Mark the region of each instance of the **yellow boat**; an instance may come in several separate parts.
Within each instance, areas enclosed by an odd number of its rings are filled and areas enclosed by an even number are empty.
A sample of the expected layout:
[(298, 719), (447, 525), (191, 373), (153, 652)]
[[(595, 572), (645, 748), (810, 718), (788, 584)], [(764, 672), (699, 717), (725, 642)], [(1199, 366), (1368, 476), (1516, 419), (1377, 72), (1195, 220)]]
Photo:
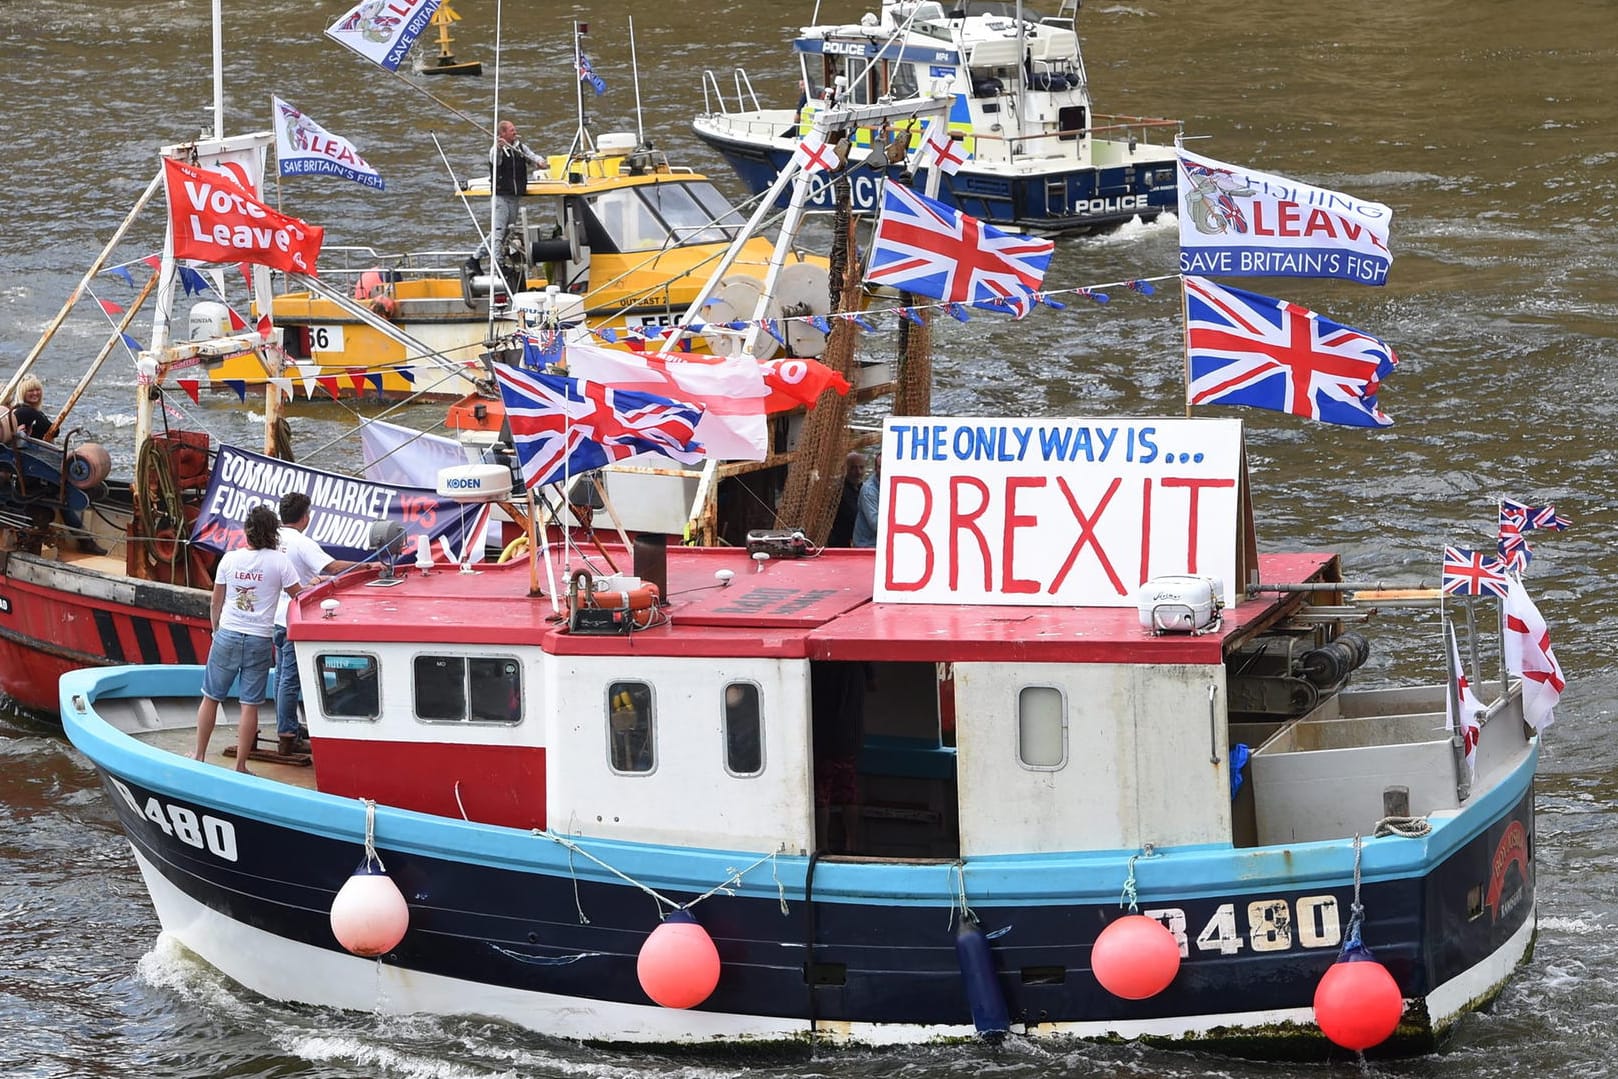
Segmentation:
[[(482, 373), (479, 356), (546, 312), (566, 326), (580, 325), (603, 341), (625, 343), (631, 336), (678, 323), (734, 239), (747, 231), (747, 220), (702, 174), (669, 165), (663, 153), (636, 144), (634, 135), (608, 133), (585, 152), (549, 157), (548, 168), (530, 176), (519, 238), (513, 229), (496, 260), (505, 277), (469, 271), (465, 250), (382, 255), (369, 248), (324, 248), (319, 281), (298, 278), (272, 300), (272, 321), (283, 330), (296, 385), (323, 386), (328, 393), (459, 398)], [(699, 318), (707, 332), (688, 334), (682, 348), (725, 353), (740, 347), (740, 334), (723, 324), (753, 318), (773, 246), (768, 238), (749, 237)], [(766, 316), (824, 314), (829, 309), (827, 260), (796, 253), (786, 267)], [(267, 375), (253, 354), (223, 360), (209, 371), (214, 388), (262, 385)], [(788, 323), (783, 335), (796, 356), (819, 356), (825, 336), (806, 321)], [(489, 196), (487, 177), (462, 183), (462, 193), (476, 209)], [(766, 359), (778, 344), (765, 336), (758, 358)]]

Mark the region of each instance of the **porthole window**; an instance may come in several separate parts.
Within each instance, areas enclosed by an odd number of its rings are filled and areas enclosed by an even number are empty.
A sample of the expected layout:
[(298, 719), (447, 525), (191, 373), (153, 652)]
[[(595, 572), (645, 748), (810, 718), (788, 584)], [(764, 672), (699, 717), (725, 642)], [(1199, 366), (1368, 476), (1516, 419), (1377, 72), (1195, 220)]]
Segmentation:
[(642, 682), (610, 682), (607, 693), (607, 711), (609, 742), (609, 760), (614, 771), (625, 773), (648, 773), (655, 767), (655, 737), (654, 700), (650, 685)]
[(749, 682), (734, 682), (725, 686), (723, 693), (723, 713), (725, 756), (725, 767), (730, 774), (741, 776), (759, 775), (763, 771), (762, 722), (759, 686)]
[(1018, 699), (1018, 751), (1020, 764), (1031, 769), (1057, 770), (1065, 766), (1067, 754), (1067, 720), (1064, 694), (1059, 689), (1047, 686), (1031, 686), (1020, 689)]

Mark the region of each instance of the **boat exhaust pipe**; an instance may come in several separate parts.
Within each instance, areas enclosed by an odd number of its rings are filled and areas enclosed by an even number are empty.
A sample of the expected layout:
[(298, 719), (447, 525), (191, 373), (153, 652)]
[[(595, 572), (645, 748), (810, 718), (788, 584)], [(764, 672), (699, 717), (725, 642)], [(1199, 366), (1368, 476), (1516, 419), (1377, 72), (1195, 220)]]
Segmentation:
[(633, 540), (633, 573), (645, 583), (655, 585), (661, 603), (668, 603), (667, 570), (667, 536), (661, 533), (638, 533)]

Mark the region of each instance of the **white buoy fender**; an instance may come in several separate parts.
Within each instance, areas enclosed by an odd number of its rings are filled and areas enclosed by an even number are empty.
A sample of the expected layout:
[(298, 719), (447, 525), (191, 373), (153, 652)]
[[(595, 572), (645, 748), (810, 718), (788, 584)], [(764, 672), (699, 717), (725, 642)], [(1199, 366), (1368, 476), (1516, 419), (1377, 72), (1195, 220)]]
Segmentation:
[(409, 917), (408, 905), (397, 887), (378, 862), (366, 857), (337, 893), (330, 912), (330, 922), (335, 937), (344, 948), (358, 956), (373, 957), (389, 952), (398, 945), (408, 929)]

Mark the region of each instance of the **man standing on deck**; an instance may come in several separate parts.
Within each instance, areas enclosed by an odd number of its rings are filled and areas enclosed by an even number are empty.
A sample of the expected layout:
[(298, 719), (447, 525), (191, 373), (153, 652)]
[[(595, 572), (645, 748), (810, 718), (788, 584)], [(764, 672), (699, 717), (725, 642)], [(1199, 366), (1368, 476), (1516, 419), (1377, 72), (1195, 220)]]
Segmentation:
[(492, 249), (498, 251), (508, 227), (520, 220), (520, 198), (527, 192), (529, 164), (535, 165), (542, 174), (548, 170), (547, 161), (527, 147), (519, 137), (514, 122), (502, 119), (497, 125), (497, 140), (491, 151), (490, 160), (494, 202), (492, 231), (485, 237), (467, 263), (467, 270), (474, 274), (482, 274), (481, 258)]
[[(311, 518), (310, 497), (303, 492), (288, 492), (280, 501), (278, 546), (292, 564), (301, 586), (308, 587), (323, 574), (341, 573), (355, 563), (335, 559), (328, 555), (319, 544), (303, 534)], [(296, 663), (295, 650), (287, 636), (288, 594), (281, 593), (274, 617), (274, 638), (276, 681), (275, 697), (279, 754), (284, 756), (307, 751), (307, 743), (300, 744), (298, 708), (301, 697), (301, 683)]]

